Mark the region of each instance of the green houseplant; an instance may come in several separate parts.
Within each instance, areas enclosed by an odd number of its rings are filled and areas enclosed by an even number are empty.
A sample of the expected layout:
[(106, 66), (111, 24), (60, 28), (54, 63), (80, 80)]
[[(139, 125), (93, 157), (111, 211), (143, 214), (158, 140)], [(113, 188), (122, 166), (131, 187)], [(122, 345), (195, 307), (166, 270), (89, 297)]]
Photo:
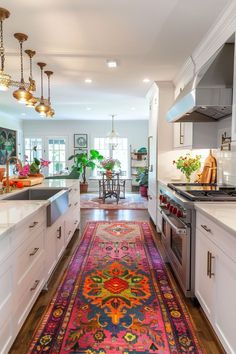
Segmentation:
[(77, 178), (81, 176), (82, 177), (82, 181), (80, 183), (80, 189), (81, 193), (86, 193), (88, 189), (88, 184), (86, 180), (86, 172), (87, 168), (91, 168), (92, 170), (96, 167), (97, 163), (103, 160), (103, 156), (96, 150), (91, 150), (89, 151), (89, 155), (86, 153), (78, 153), (70, 156), (68, 160), (70, 160), (74, 159), (74, 163), (71, 168), (73, 173), (74, 174), (78, 176)]
[(136, 181), (140, 183), (139, 184), (140, 188), (139, 188), (141, 196), (146, 197), (147, 199), (148, 185), (148, 168), (146, 167), (141, 167), (137, 169), (137, 174)]

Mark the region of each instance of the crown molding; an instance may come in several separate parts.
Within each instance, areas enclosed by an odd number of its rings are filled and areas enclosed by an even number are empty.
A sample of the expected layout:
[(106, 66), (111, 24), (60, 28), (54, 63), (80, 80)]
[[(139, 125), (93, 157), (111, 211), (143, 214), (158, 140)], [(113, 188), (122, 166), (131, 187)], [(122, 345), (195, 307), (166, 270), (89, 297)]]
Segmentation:
[[(236, 0), (233, 0), (230, 5), (225, 8), (199, 44), (192, 53), (192, 57), (196, 65), (197, 72), (207, 61), (236, 31)], [(178, 94), (179, 90), (185, 86), (189, 82), (193, 76), (194, 72), (194, 67), (190, 56), (186, 61), (181, 69), (174, 79), (173, 81), (176, 88), (175, 94)]]

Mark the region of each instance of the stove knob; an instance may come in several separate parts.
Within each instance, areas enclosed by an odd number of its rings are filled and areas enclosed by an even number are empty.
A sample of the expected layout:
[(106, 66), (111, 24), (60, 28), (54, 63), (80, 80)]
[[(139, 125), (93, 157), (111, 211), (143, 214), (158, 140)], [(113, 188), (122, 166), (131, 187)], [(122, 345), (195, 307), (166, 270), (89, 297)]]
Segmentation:
[(162, 202), (165, 203), (167, 202), (167, 199), (164, 195), (162, 198)]
[(183, 212), (180, 210), (178, 210), (177, 213), (177, 217), (183, 217)]
[(172, 212), (173, 214), (177, 214), (177, 207), (173, 207), (173, 211)]
[(172, 214), (173, 211), (173, 207), (174, 209), (173, 205), (170, 205), (169, 210)]
[(170, 203), (168, 202), (166, 206), (167, 209), (171, 208), (170, 207)]
[(163, 199), (163, 195), (160, 195), (159, 198), (159, 199), (162, 204)]

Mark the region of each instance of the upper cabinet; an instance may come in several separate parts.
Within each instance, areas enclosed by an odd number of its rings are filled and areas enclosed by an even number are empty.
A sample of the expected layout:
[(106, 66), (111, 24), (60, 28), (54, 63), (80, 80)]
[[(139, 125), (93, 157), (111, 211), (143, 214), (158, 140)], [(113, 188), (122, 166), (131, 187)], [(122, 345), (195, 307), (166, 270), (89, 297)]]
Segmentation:
[(218, 126), (217, 122), (197, 123), (189, 123), (191, 122), (186, 123), (180, 122), (182, 123), (173, 123), (173, 149), (199, 149), (204, 148), (208, 149), (211, 148), (215, 148), (219, 145), (218, 138)]

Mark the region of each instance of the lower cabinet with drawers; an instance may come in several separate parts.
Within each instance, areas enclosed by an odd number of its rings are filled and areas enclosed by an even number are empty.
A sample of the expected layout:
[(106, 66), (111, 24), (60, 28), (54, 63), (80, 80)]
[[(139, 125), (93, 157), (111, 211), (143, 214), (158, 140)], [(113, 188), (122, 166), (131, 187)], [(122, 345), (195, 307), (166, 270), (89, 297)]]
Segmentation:
[(80, 218), (79, 188), (76, 182), (73, 186), (70, 201), (70, 206), (67, 212), (60, 217), (57, 221), (48, 228), (46, 224), (46, 206), (41, 207), (37, 212), (23, 219), (21, 223), (16, 225), (14, 229), (0, 238), (0, 354), (7, 354), (25, 320), (28, 315), (40, 292), (46, 285), (54, 269), (58, 263), (68, 243), (76, 230), (79, 226)]
[(227, 353), (236, 353), (235, 318), (236, 271), (236, 237), (219, 226), (200, 212), (197, 213), (196, 248), (196, 254), (195, 295), (199, 301), (202, 308), (210, 322)]

